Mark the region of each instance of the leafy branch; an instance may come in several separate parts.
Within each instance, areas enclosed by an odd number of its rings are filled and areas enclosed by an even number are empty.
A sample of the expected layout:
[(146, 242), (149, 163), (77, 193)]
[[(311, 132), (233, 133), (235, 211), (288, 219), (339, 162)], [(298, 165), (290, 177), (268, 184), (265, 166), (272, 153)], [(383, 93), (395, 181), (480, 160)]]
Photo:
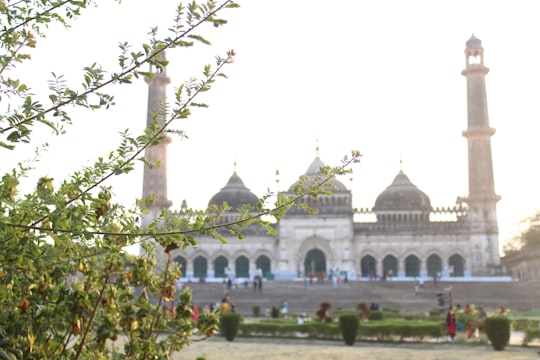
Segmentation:
[[(167, 49), (188, 45), (181, 40), (186, 37), (203, 24), (210, 21), (216, 24), (223, 24), (223, 21), (215, 18), (216, 13), (223, 9), (238, 6), (231, 0), (227, 0), (217, 6), (210, 0), (206, 6), (201, 6), (204, 11), (202, 15), (197, 12), (198, 6), (191, 6), (190, 19), (194, 17), (198, 19), (190, 27), (173, 38), (169, 38), (164, 41), (153, 41), (153, 46), (144, 46), (144, 58), (139, 60), (143, 53), (133, 54), (134, 60), (132, 66), (125, 68), (125, 63), (121, 60), (122, 71), (112, 76), (108, 81), (102, 81), (103, 71), (94, 65), (86, 68), (84, 91), (80, 93), (66, 88), (59, 98), (58, 91), (50, 97), (54, 105), (44, 110), (39, 103), (32, 103), (31, 98), (26, 100), (27, 106), (23, 116), (11, 117), (11, 124), (4, 128), (0, 128), (0, 134), (22, 127), (26, 130), (25, 124), (29, 124), (36, 120), (41, 122), (45, 120), (45, 115), (51, 112), (65, 119), (69, 119), (63, 108), (67, 105), (74, 103), (78, 105), (95, 109), (105, 105), (112, 105), (112, 98), (98, 91), (111, 84), (128, 82), (132, 74), (138, 77), (140, 75), (149, 76), (149, 73), (138, 70), (144, 64), (152, 64), (162, 67), (166, 65), (166, 61), (159, 60), (163, 58), (161, 54)], [(99, 105), (89, 105), (87, 99), (90, 94), (96, 94), (99, 98)], [(17, 135), (12, 133), (7, 138), (11, 141), (17, 141), (21, 138), (28, 136), (28, 131)]]
[[(186, 230), (176, 230), (160, 232), (137, 232), (133, 233), (102, 231), (87, 231), (89, 235), (112, 236), (141, 237), (157, 236), (155, 237), (165, 237), (175, 235), (184, 235), (203, 232), (253, 223), (255, 220), (263, 218), (267, 216), (272, 216), (278, 219), (289, 209), (307, 196), (315, 198), (321, 195), (331, 195), (331, 190), (325, 190), (326, 186), (331, 188), (330, 181), (338, 175), (343, 175), (349, 172), (350, 165), (359, 162), (361, 155), (359, 151), (355, 150), (352, 154), (351, 158), (345, 158), (339, 167), (327, 167), (320, 169), (320, 173), (313, 179), (305, 179), (297, 185), (295, 190), (296, 196), (291, 198), (285, 197), (278, 200), (275, 207), (268, 209), (264, 209), (260, 208), (257, 214), (229, 222), (219, 222), (222, 215), (230, 208), (226, 205), (219, 211), (217, 215), (211, 216), (214, 220), (215, 225), (204, 227), (196, 227)], [(78, 230), (69, 228), (40, 227), (42, 226), (15, 224), (6, 222), (0, 220), (0, 225), (28, 230), (42, 231), (48, 233), (63, 233), (72, 234)], [(313, 214), (317, 213), (306, 204), (300, 206)], [(160, 223), (169, 215), (163, 215), (154, 220), (155, 223)], [(187, 218), (199, 212), (193, 212), (185, 214)], [(263, 205), (267, 197), (265, 197), (258, 202)], [(249, 207), (243, 211), (251, 212), (253, 209)], [(308, 181), (312, 182), (308, 187), (304, 184)], [(195, 221), (195, 223), (208, 223), (204, 221)]]

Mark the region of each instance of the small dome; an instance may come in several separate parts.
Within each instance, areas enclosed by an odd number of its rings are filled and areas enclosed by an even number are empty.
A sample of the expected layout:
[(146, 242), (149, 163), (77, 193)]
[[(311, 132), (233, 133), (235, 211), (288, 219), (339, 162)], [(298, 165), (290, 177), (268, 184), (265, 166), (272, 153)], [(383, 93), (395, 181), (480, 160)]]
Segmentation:
[(409, 211), (414, 210), (431, 211), (432, 209), (429, 197), (415, 186), (404, 173), (401, 169), (399, 173), (395, 178), (391, 185), (386, 188), (377, 198), (375, 202), (374, 211)]
[(211, 198), (209, 205), (214, 205), (221, 206), (225, 201), (231, 207), (233, 211), (236, 211), (247, 204), (251, 205), (253, 209), (255, 209), (259, 200), (257, 196), (250, 191), (244, 184), (240, 177), (239, 177), (235, 171), (225, 186)]
[[(318, 155), (314, 160), (309, 167), (307, 171), (304, 175), (308, 177), (312, 177), (316, 176), (321, 168), (326, 165), (319, 159)], [(336, 187), (330, 191), (334, 192), (344, 192), (348, 191), (345, 185), (334, 177), (328, 181)], [(298, 185), (299, 181), (297, 181), (289, 187), (289, 192), (293, 192), (295, 187)]]
[(482, 47), (482, 43), (480, 39), (479, 39), (473, 34), (470, 39), (466, 42), (466, 47), (469, 48), (480, 48)]

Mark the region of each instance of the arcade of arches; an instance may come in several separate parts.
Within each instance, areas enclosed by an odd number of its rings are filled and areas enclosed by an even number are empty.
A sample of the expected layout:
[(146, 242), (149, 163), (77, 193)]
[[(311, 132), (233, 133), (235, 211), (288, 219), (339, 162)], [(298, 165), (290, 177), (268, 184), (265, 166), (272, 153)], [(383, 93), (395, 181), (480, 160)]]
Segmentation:
[[(400, 261), (397, 257), (390, 254), (378, 260), (371, 255), (366, 255), (361, 258), (359, 266), (360, 272), (359, 276), (363, 278), (393, 274), (398, 275), (401, 269), (406, 277), (417, 277), (426, 275), (430, 277), (447, 272), (449, 276), (460, 277), (465, 276), (465, 258), (457, 253), (449, 257), (447, 263), (438, 254), (431, 254), (424, 260), (413, 254), (409, 255)], [(192, 260), (192, 270), (193, 278), (204, 279), (208, 277), (209, 263), (213, 264), (214, 278), (225, 278), (229, 276), (228, 269), (232, 269), (235, 278), (250, 278), (250, 259), (243, 255), (231, 260), (222, 255), (216, 257), (213, 261), (209, 261), (206, 257), (199, 255)], [(327, 261), (324, 252), (318, 249), (309, 250), (304, 258), (303, 267), (304, 274), (310, 274), (327, 273)], [(271, 261), (269, 257), (262, 255), (255, 259), (255, 268), (262, 271), (263, 277), (271, 278)], [(182, 277), (186, 277), (186, 271), (189, 267), (186, 258), (182, 256), (178, 256), (173, 259), (180, 264), (182, 271)], [(422, 274), (423, 262), (427, 273)], [(444, 266), (445, 262), (449, 265)]]
[[(233, 269), (235, 277), (242, 278), (250, 278), (250, 260), (246, 256), (242, 255), (231, 261), (226, 257), (221, 255), (210, 262), (206, 257), (199, 255), (192, 260), (193, 269), (192, 267), (193, 278), (204, 279), (208, 277), (209, 265), (211, 262), (214, 273), (213, 278), (224, 278), (228, 277), (228, 269)], [(268, 278), (272, 277), (271, 270), (271, 260), (266, 256), (262, 255), (255, 259), (255, 267), (262, 271), (263, 277)], [(187, 277), (186, 273), (187, 273), (186, 269), (189, 269), (188, 262), (184, 256), (178, 256), (173, 259), (180, 265), (182, 273), (182, 277)]]
[[(464, 257), (458, 254), (452, 255), (448, 260), (448, 266), (443, 269), (443, 261), (439, 255), (431, 254), (425, 261), (427, 276), (432, 277), (437, 274), (441, 274), (446, 271), (449, 276), (460, 277), (465, 276), (465, 261)], [(377, 261), (372, 255), (365, 255), (360, 262), (360, 267), (361, 277), (381, 276), (391, 274), (400, 274), (399, 261), (394, 255), (388, 255), (383, 258), (379, 266), (377, 266)], [(403, 270), (406, 277), (416, 277), (423, 276), (422, 271), (422, 260), (415, 255), (408, 255), (403, 261), (404, 266)]]

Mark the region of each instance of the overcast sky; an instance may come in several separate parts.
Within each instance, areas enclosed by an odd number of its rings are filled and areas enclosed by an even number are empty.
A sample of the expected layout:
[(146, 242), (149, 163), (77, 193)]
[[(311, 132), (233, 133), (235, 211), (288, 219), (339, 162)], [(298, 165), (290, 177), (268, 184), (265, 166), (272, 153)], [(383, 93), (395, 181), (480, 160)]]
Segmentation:
[[(540, 50), (537, 1), (363, 1), (252, 0), (239, 2), (242, 7), (222, 13), (230, 23), (219, 30), (209, 26), (202, 32), (214, 45), (168, 51), (169, 92), (192, 76), (199, 76), (204, 65), (231, 48), (237, 52), (236, 62), (225, 70), (230, 79), (220, 81), (199, 100), (209, 103), (210, 108), (198, 110), (187, 120), (174, 126), (187, 131), (189, 140), (174, 139), (169, 146), (169, 196), (177, 209), (185, 198), (191, 208), (204, 208), (212, 196), (224, 186), (235, 169), (247, 186), (259, 197), (276, 188), (275, 171), (280, 170), (279, 190), (285, 190), (305, 171), (316, 155), (317, 143), (322, 161), (329, 165), (336, 165), (355, 148), (364, 153), (361, 163), (354, 166), (352, 179), (339, 179), (347, 186), (352, 188), (354, 207), (372, 208), (376, 198), (393, 180), (401, 166), (412, 182), (429, 196), (433, 206), (454, 206), (457, 196), (467, 196), (467, 141), (461, 134), (466, 128), (466, 81), (461, 72), (465, 66), (465, 43), (473, 33), (483, 42), (485, 65), (491, 69), (486, 78), (490, 125), (497, 130), (492, 140), (496, 192), (503, 197), (498, 206), (501, 245), (511, 235), (517, 221), (539, 207), (540, 172), (538, 166)], [(151, 8), (136, 1), (103, 1), (97, 8), (84, 12), (69, 31), (53, 28), (48, 39), (40, 40), (32, 61), (16, 69), (37, 93), (44, 91), (52, 72), (65, 75), (71, 84), (81, 84), (81, 68), (95, 62), (115, 71), (119, 42), (142, 43), (151, 26), (157, 26), (164, 33), (172, 24), (176, 2), (170, 0), (152, 0)], [(146, 125), (147, 85), (141, 81), (134, 85), (114, 88), (117, 104), (113, 110), (80, 114), (64, 140), (51, 139), (52, 147), (32, 181), (45, 174), (60, 180), (63, 176), (113, 149), (119, 138), (117, 133), (128, 128), (135, 135)], [(128, 204), (142, 193), (142, 172), (140, 168), (135, 173), (114, 183), (118, 197)], [(22, 148), (15, 155), (0, 149), (0, 156), (5, 166), (27, 154)]]

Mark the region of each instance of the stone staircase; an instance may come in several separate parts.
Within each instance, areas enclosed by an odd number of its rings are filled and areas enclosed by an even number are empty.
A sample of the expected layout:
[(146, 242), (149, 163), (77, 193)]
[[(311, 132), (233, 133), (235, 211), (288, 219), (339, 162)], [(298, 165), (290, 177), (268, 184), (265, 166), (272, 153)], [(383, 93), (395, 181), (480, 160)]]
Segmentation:
[[(406, 312), (425, 312), (438, 306), (437, 292), (451, 290), (452, 304), (473, 304), (484, 307), (489, 313), (503, 306), (507, 309), (522, 311), (536, 309), (540, 309), (540, 282), (439, 282), (436, 286), (431, 282), (426, 282), (416, 295), (412, 282), (400, 281), (351, 281), (336, 289), (330, 282), (305, 286), (302, 281), (292, 281), (275, 280), (264, 282), (262, 290), (254, 290), (250, 283), (247, 289), (244, 285), (228, 290), (220, 283), (185, 283), (184, 287), (192, 288), (194, 302), (203, 307), (212, 303), (219, 303), (227, 291), (231, 303), (235, 304), (238, 312), (244, 315), (251, 315), (253, 306), (259, 305), (262, 313), (280, 304), (282, 300), (287, 299), (289, 306), (289, 312), (303, 312), (314, 313), (322, 301), (330, 301), (334, 308), (355, 309), (357, 302), (376, 303), (385, 308), (393, 308)], [(445, 295), (445, 307), (450, 300)]]

